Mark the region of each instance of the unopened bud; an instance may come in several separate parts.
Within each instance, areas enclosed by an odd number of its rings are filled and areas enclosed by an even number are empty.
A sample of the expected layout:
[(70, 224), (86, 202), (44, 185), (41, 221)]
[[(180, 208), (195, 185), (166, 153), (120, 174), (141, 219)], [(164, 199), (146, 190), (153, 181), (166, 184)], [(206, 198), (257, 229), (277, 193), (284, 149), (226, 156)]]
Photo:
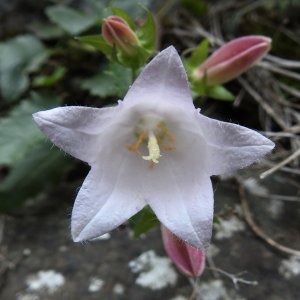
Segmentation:
[(190, 277), (199, 277), (203, 273), (205, 266), (205, 252), (190, 245), (181, 240), (168, 230), (166, 227), (162, 226), (161, 228), (164, 247), (167, 253), (170, 258), (182, 273)]
[(139, 43), (138, 39), (136, 35), (125, 20), (123, 18), (116, 16), (111, 16), (103, 20), (102, 27), (102, 33), (103, 37), (108, 44), (112, 46), (116, 46), (120, 51), (129, 56), (134, 54), (135, 50)]
[(205, 83), (208, 85), (213, 85), (222, 84), (235, 78), (247, 70), (263, 57), (271, 48), (271, 39), (264, 36), (247, 36), (235, 39), (227, 43), (216, 51), (195, 70), (193, 74), (194, 79), (199, 80), (205, 78)]

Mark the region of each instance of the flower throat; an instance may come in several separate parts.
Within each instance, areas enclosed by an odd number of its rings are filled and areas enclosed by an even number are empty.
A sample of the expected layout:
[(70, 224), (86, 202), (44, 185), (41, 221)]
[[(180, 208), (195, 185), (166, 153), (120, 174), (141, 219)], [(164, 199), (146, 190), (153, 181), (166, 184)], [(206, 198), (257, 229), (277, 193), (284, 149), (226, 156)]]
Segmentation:
[[(175, 149), (175, 141), (164, 122), (160, 120), (157, 116), (150, 114), (140, 119), (135, 129), (136, 141), (132, 144), (126, 147), (128, 150), (140, 154), (144, 160), (150, 161), (150, 167), (154, 167), (155, 164), (158, 164), (160, 157), (162, 157), (161, 150), (170, 151)], [(145, 142), (148, 150), (148, 155), (142, 155), (140, 149)]]

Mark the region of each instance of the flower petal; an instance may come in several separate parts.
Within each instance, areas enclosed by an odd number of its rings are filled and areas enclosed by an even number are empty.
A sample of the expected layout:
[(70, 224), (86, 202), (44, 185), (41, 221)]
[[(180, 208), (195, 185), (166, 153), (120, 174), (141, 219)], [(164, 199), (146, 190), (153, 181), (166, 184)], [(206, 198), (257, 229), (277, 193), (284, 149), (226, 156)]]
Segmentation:
[(203, 135), (207, 142), (208, 151), (207, 152), (207, 169), (210, 175), (219, 175), (228, 172), (232, 172), (238, 169), (243, 168), (253, 163), (261, 158), (274, 148), (274, 143), (255, 131), (242, 126), (212, 119), (199, 114), (198, 117), (198, 122), (202, 130)]
[(140, 103), (151, 103), (159, 105), (165, 102), (169, 102), (172, 105), (178, 105), (185, 109), (194, 109), (194, 107), (191, 96), (187, 76), (184, 67), (178, 54), (174, 47), (171, 46), (161, 52), (147, 65), (133, 84), (124, 99), (124, 102), (133, 105)]
[(53, 143), (68, 153), (77, 158), (91, 164), (96, 159), (95, 155), (96, 153), (95, 149), (99, 148), (101, 144), (98, 135), (108, 127), (111, 121), (117, 112), (119, 106), (110, 108), (101, 108), (103, 109), (75, 106), (70, 106), (68, 107), (60, 107), (45, 111), (38, 112), (33, 115), (34, 120), (44, 134), (48, 136)]
[[(84, 182), (77, 196), (73, 209), (71, 226), (72, 234), (74, 241), (78, 242), (95, 238), (115, 228), (123, 223), (133, 215), (143, 208), (146, 204), (138, 191), (139, 187), (134, 185), (138, 182), (134, 177), (140, 178), (140, 174), (134, 174), (134, 168), (131, 168), (132, 162), (132, 158), (131, 154), (125, 155), (114, 155), (114, 151), (118, 151), (118, 149), (113, 149), (107, 152), (107, 156), (102, 157), (102, 166), (93, 167)], [(132, 157), (136, 160), (136, 156)]]
[(162, 157), (158, 165), (152, 170), (143, 174), (147, 178), (145, 189), (146, 200), (154, 211), (160, 221), (174, 234), (179, 238), (191, 245), (197, 248), (203, 249), (207, 247), (211, 238), (212, 231), (213, 211), (213, 194), (212, 185), (209, 176), (205, 172), (204, 168), (201, 168), (202, 162), (198, 162), (194, 152), (197, 152), (197, 147), (193, 150), (189, 149), (185, 156), (177, 153), (178, 149), (168, 155)]

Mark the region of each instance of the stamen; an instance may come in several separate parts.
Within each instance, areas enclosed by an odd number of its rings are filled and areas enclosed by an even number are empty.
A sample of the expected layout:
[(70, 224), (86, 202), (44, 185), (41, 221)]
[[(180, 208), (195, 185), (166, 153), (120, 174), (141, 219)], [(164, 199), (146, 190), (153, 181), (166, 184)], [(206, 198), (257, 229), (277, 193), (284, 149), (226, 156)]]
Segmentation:
[(163, 150), (168, 151), (176, 150), (176, 147), (175, 146), (167, 145), (164, 144), (162, 138), (159, 136), (157, 136), (158, 143), (159, 145)]
[(148, 140), (148, 144), (147, 146), (149, 151), (149, 155), (147, 156), (142, 156), (143, 159), (151, 161), (155, 163), (156, 163), (160, 162), (157, 160), (161, 157), (159, 145), (156, 136), (152, 133), (154, 132), (150, 132), (150, 134)]
[[(143, 159), (149, 161), (149, 168), (152, 169), (159, 162), (159, 158), (162, 157), (161, 153), (161, 149), (165, 151), (170, 151), (175, 150), (175, 141), (172, 135), (169, 131), (165, 123), (158, 117), (154, 115), (150, 114), (140, 119), (135, 129), (136, 136), (136, 141), (132, 144), (127, 146), (128, 150), (136, 153), (141, 154)], [(146, 141), (149, 154), (145, 156), (142, 155), (142, 150), (141, 149)]]
[(175, 142), (174, 138), (173, 137), (170, 133), (168, 129), (165, 124), (161, 122), (162, 123), (160, 123), (156, 126), (160, 129), (163, 134), (167, 139), (170, 144), (174, 144)]
[(127, 149), (130, 151), (135, 152), (139, 154), (140, 154), (140, 153), (139, 149), (147, 134), (147, 132), (146, 131), (142, 131), (138, 136), (136, 142), (134, 144), (127, 146)]

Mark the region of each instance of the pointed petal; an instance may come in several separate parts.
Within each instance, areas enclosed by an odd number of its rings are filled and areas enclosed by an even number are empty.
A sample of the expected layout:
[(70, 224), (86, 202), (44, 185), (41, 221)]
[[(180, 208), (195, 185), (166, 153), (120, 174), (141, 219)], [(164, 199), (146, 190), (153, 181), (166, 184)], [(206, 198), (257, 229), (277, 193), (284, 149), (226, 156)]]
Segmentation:
[(107, 157), (102, 157), (103, 166), (93, 167), (84, 182), (77, 196), (74, 206), (72, 214), (71, 230), (74, 241), (78, 242), (95, 238), (105, 233), (114, 229), (123, 223), (136, 213), (143, 208), (146, 204), (138, 191), (138, 186), (136, 186), (135, 176), (140, 177), (139, 173), (135, 175), (130, 156), (115, 155), (114, 151), (118, 151), (118, 149), (112, 150), (107, 155)]
[(202, 162), (198, 163), (198, 157), (189, 152), (182, 157), (180, 149), (176, 149), (176, 151), (168, 156), (162, 157), (157, 167), (143, 175), (147, 178), (145, 189), (146, 200), (162, 223), (174, 234), (183, 241), (197, 248), (203, 249), (207, 247), (211, 238), (213, 215), (213, 194), (212, 185), (209, 177), (204, 171), (202, 167)]
[(161, 52), (146, 66), (129, 90), (123, 102), (133, 105), (141, 103), (161, 104), (168, 103), (180, 106), (186, 109), (194, 109), (194, 107), (191, 96), (187, 76), (184, 67), (178, 54), (174, 47), (171, 46)]
[(98, 137), (109, 125), (119, 107), (109, 108), (101, 108), (103, 109), (75, 106), (70, 106), (68, 107), (60, 107), (45, 111), (38, 112), (33, 115), (34, 120), (44, 134), (48, 136), (53, 143), (71, 155), (79, 159), (90, 163), (94, 161), (96, 153), (95, 149), (99, 149), (101, 142)]
[(202, 130), (202, 132), (207, 143), (207, 169), (210, 175), (218, 175), (237, 170), (245, 167), (260, 159), (274, 148), (274, 143), (255, 131), (238, 125), (219, 121), (209, 118), (208, 118), (200, 114), (198, 116), (198, 122)]

